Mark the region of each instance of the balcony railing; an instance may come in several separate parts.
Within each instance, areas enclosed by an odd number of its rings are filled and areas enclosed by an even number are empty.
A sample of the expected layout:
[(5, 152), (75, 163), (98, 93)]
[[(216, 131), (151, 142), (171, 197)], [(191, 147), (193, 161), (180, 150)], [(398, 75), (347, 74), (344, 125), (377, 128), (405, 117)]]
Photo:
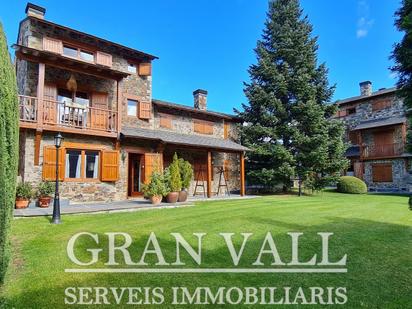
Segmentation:
[(107, 109), (85, 106), (80, 104), (54, 101), (46, 99), (42, 100), (42, 109), (39, 109), (38, 99), (34, 97), (19, 95), (19, 103), (20, 121), (23, 123), (34, 124), (38, 124), (40, 119), (44, 127), (53, 128), (51, 127), (56, 127), (56, 131), (59, 127), (64, 127), (83, 130), (85, 131), (89, 130), (116, 133), (117, 131), (117, 112)]
[(365, 158), (390, 157), (402, 154), (404, 151), (404, 144), (402, 143), (391, 143), (393, 144), (373, 145), (362, 146), (362, 156)]

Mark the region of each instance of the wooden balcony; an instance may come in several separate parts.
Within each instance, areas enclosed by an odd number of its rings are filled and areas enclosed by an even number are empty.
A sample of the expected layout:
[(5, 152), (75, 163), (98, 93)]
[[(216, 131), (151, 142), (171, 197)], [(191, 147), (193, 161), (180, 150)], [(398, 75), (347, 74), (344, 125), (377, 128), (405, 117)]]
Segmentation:
[(405, 152), (404, 151), (404, 144), (402, 143), (394, 143), (390, 144), (374, 145), (361, 146), (361, 157), (366, 159), (383, 158), (395, 157), (400, 155)]
[(118, 116), (116, 111), (86, 106), (79, 104), (54, 101), (46, 99), (40, 100), (36, 97), (19, 95), (19, 105), (20, 127), (37, 129), (49, 131), (58, 131), (70, 133), (77, 133), (103, 136), (116, 137), (118, 132)]

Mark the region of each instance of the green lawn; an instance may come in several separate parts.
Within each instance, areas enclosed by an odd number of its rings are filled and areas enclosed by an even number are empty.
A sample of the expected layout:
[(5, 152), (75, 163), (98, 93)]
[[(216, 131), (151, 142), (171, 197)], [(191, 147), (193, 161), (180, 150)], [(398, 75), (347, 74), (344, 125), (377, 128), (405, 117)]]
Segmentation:
[[(411, 308), (412, 268), (412, 211), (408, 210), (406, 197), (382, 195), (348, 195), (326, 192), (318, 195), (302, 197), (290, 196), (270, 196), (247, 200), (208, 202), (199, 203), (194, 207), (125, 213), (63, 216), (63, 224), (56, 226), (50, 224), (47, 218), (39, 218), (14, 220), (12, 227), (14, 248), (13, 261), (6, 283), (1, 292), (2, 301), (7, 308), (64, 308), (64, 292), (67, 287), (164, 287), (165, 301), (162, 307), (170, 307), (170, 287), (178, 286), (195, 287), (262, 287), (269, 286), (298, 288), (321, 287), (346, 287), (348, 300), (341, 308)], [(205, 231), (202, 260), (202, 267), (233, 267), (228, 251), (218, 232), (250, 232), (254, 233), (247, 244), (239, 266), (243, 268), (252, 267), (251, 263), (255, 261), (265, 235), (269, 230), (274, 236), (279, 254), (287, 263), (291, 256), (291, 244), (287, 232), (303, 232), (299, 258), (306, 261), (315, 253), (321, 254), (321, 246), (317, 232), (333, 232), (330, 242), (331, 260), (335, 261), (346, 253), (348, 273), (320, 274), (289, 274), (283, 273), (253, 274), (115, 274), (65, 273), (64, 269), (76, 267), (66, 255), (66, 244), (73, 234), (84, 231), (99, 234), (103, 249), (107, 243), (104, 238), (104, 232), (125, 232), (130, 234), (134, 241), (131, 247), (132, 259), (139, 259), (151, 231), (155, 231), (167, 262), (173, 262), (175, 258), (175, 243), (170, 233), (179, 232), (193, 245), (197, 244), (191, 233)], [(84, 249), (97, 247), (92, 241), (81, 241), (76, 249), (77, 255), (85, 261), (91, 256)], [(197, 267), (188, 254), (182, 254), (182, 259), (191, 267)], [(103, 258), (98, 264), (89, 267), (105, 267)], [(241, 244), (241, 237), (235, 237), (237, 249)], [(157, 260), (152, 256), (146, 260), (153, 263)], [(104, 249), (103, 256), (107, 258), (107, 253)], [(291, 305), (284, 307), (293, 308), (298, 306)], [(270, 264), (268, 256), (264, 261)]]

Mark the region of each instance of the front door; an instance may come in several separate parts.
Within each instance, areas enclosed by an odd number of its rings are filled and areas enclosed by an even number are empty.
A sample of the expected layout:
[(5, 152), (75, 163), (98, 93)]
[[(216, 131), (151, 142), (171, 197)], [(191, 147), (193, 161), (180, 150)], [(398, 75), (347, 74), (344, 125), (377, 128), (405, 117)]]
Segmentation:
[(130, 153), (129, 156), (128, 182), (128, 196), (133, 197), (142, 195), (141, 187), (143, 183), (144, 179), (144, 159), (143, 155), (139, 154), (134, 154)]

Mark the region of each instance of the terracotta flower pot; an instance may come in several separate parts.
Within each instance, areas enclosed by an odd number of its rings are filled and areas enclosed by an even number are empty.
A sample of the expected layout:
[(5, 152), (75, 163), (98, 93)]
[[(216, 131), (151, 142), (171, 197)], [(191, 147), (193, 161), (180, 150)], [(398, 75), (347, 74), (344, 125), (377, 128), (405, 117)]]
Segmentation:
[(49, 206), (51, 201), (51, 197), (47, 196), (43, 196), (45, 197), (39, 197), (38, 202), (39, 207), (44, 208), (50, 207)]
[(178, 200), (179, 196), (179, 192), (170, 192), (166, 197), (168, 203), (176, 203)]
[(27, 208), (29, 204), (30, 199), (16, 198), (16, 202), (15, 207), (16, 209), (20, 209)]
[(178, 202), (183, 202), (187, 201), (188, 196), (188, 192), (185, 190), (181, 190), (179, 193)]
[(162, 199), (162, 196), (160, 195), (154, 195), (156, 196), (152, 196), (151, 195), (150, 200), (153, 205), (157, 205), (161, 203)]

